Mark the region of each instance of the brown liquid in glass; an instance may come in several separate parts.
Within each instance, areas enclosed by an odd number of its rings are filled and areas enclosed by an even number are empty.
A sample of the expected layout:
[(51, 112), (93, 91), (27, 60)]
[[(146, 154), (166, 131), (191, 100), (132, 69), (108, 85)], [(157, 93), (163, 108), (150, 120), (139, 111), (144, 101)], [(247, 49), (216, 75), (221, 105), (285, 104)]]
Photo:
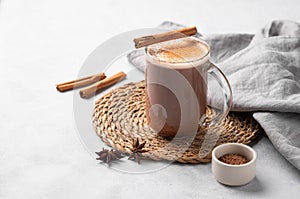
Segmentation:
[[(168, 138), (174, 137), (179, 129), (179, 125), (182, 124), (181, 135), (189, 135), (193, 133), (191, 129), (197, 129), (201, 117), (205, 114), (207, 104), (206, 100), (207, 92), (207, 70), (209, 66), (209, 60), (195, 61), (191, 62), (191, 64), (179, 64), (185, 61), (187, 57), (192, 59), (199, 58), (207, 55), (208, 50), (206, 46), (200, 46), (204, 48), (202, 49), (197, 45), (205, 45), (193, 42), (191, 43), (184, 43), (182, 48), (181, 44), (172, 45), (162, 48), (165, 50), (152, 51), (148, 48), (148, 53), (155, 59), (147, 59), (146, 80), (146, 114), (148, 122), (151, 128), (158, 132), (159, 135)], [(167, 83), (177, 90), (184, 93), (184, 99), (178, 99), (172, 90), (156, 82), (163, 82), (167, 82)], [(196, 95), (198, 108), (190, 105), (189, 100), (192, 95)], [(174, 72), (183, 77), (188, 83), (188, 85), (180, 80), (182, 78), (174, 78), (173, 74)], [(188, 114), (182, 116), (181, 109), (186, 110)], [(183, 102), (180, 106), (179, 102)]]

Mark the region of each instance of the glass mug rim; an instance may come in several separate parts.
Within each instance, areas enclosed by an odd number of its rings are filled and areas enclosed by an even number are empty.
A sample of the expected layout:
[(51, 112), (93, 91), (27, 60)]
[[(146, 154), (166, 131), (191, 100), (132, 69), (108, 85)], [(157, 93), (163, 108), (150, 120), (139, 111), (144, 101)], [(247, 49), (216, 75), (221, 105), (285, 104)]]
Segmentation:
[[(211, 50), (209, 45), (207, 42), (200, 38), (194, 37), (182, 37), (184, 38), (179, 38), (174, 40), (166, 41), (164, 42), (173, 42), (176, 40), (191, 39), (199, 42), (205, 46), (207, 50), (207, 51), (204, 55), (199, 58), (193, 59), (194, 60), (177, 61), (171, 62), (173, 61), (166, 61), (155, 58), (154, 56), (149, 53), (149, 49), (153, 48), (153, 46), (158, 45), (160, 44), (153, 44), (145, 47), (145, 53), (147, 58), (151, 58), (152, 60), (157, 62), (160, 63), (175, 65), (191, 63), (198, 62), (210, 57), (210, 52)], [(156, 47), (159, 48), (160, 48), (160, 46)], [(164, 43), (163, 41), (162, 43)]]

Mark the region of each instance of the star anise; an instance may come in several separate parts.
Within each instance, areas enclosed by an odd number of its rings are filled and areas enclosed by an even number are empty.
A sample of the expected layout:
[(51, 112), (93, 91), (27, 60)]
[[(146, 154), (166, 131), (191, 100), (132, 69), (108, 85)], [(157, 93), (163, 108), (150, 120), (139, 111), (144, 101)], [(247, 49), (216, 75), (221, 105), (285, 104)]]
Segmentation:
[(131, 152), (132, 152), (129, 157), (128, 159), (132, 159), (138, 162), (138, 164), (140, 164), (142, 157), (142, 153), (147, 152), (147, 150), (145, 149), (143, 149), (146, 143), (146, 141), (145, 141), (141, 143), (140, 144), (138, 137), (137, 139), (132, 141), (133, 142)]
[(95, 152), (99, 157), (96, 158), (96, 160), (99, 160), (110, 165), (111, 162), (114, 161), (118, 160), (124, 157), (120, 152), (114, 149), (108, 150), (103, 148), (102, 151), (98, 152)]

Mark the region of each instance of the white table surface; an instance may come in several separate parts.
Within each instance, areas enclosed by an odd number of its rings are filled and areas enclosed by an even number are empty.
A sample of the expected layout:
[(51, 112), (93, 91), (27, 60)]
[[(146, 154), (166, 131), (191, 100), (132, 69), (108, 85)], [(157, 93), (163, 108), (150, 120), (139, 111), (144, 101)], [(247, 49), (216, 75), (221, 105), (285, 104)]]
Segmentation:
[(0, 199), (23, 198), (133, 198), (137, 197), (158, 198), (300, 198), (300, 172), (288, 163), (274, 148), (265, 136), (253, 148), (258, 151), (257, 176), (250, 184), (240, 187), (227, 187), (216, 182), (211, 173), (210, 164), (190, 165), (173, 164), (157, 172), (140, 175), (124, 174), (101, 165), (90, 156), (82, 145), (75, 129), (73, 114), (73, 92), (61, 94), (56, 91), (54, 84), (75, 78), (87, 56), (102, 42), (119, 33), (139, 28), (154, 27), (166, 19), (188, 25), (196, 25), (202, 34), (238, 32), (253, 33), (272, 19), (288, 19), (300, 22), (300, 5), (298, 0), (265, 0), (240, 1), (236, 0), (184, 1), (163, 0), (158, 1), (90, 0), (25, 0), (1, 0), (0, 5), (0, 141)]

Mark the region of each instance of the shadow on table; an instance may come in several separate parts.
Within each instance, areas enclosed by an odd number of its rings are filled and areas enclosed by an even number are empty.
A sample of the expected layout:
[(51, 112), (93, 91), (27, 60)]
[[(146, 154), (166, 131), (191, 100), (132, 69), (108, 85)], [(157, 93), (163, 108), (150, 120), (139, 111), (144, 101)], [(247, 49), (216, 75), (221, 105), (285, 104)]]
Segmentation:
[(260, 181), (256, 176), (250, 183), (244, 186), (238, 187), (237, 186), (237, 190), (243, 191), (246, 192), (261, 192), (263, 191), (263, 187)]
[(264, 192), (263, 191), (264, 189), (260, 181), (256, 176), (251, 182), (247, 184), (242, 186), (238, 186), (234, 187), (225, 185), (223, 186), (229, 189), (234, 189), (234, 190), (243, 192), (247, 193), (247, 192), (251, 194), (252, 193)]

